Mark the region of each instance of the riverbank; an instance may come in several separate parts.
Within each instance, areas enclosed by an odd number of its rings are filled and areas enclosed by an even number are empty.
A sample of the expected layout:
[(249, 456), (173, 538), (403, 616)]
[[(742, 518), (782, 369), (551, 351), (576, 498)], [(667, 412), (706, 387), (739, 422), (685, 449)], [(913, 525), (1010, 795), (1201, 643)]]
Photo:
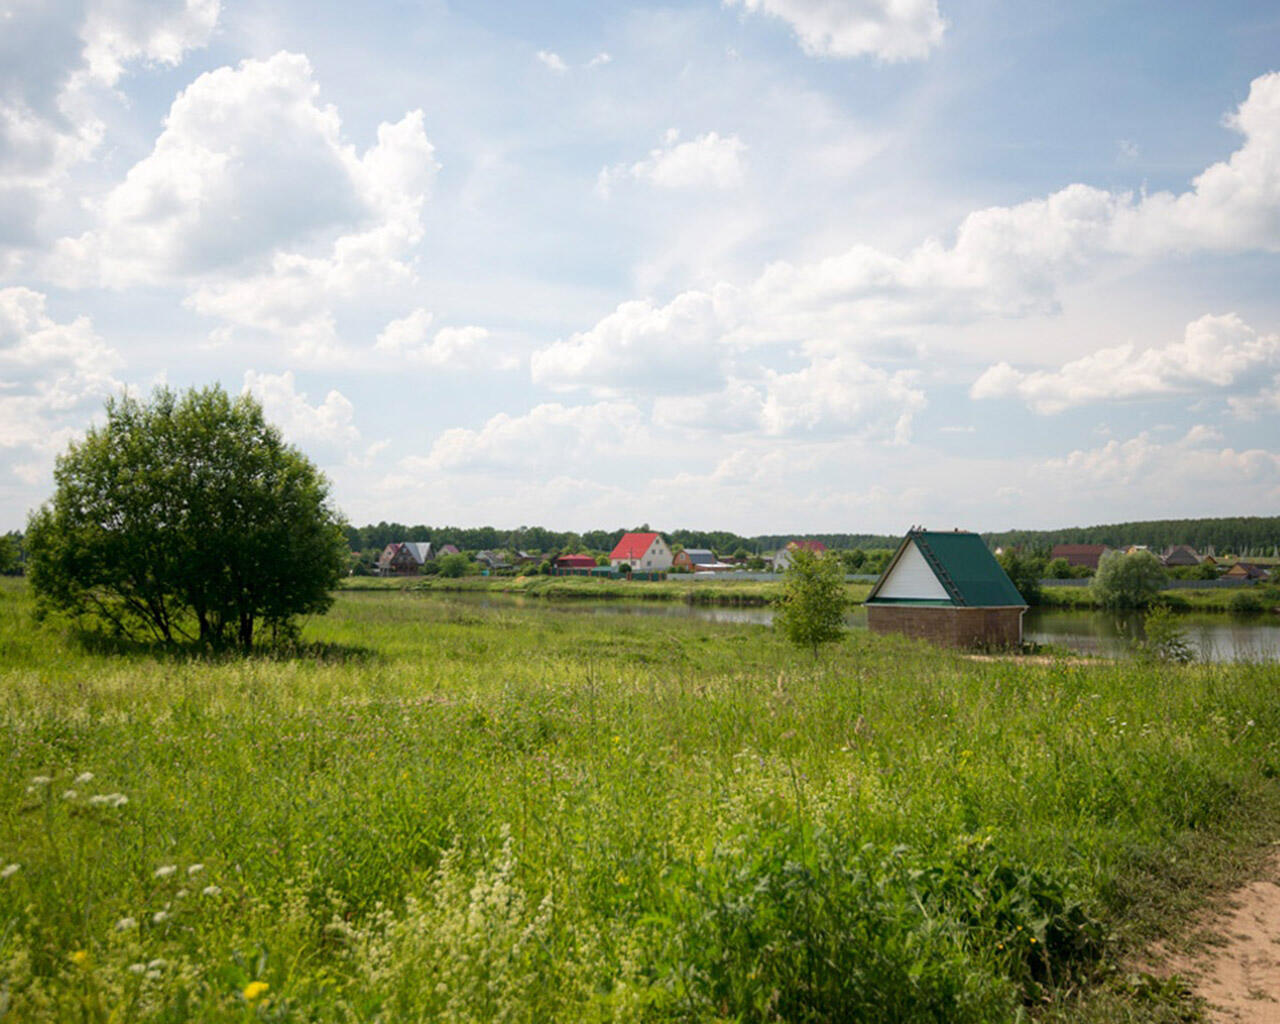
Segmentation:
[[(1155, 603), (1163, 604), (1176, 611), (1216, 612), (1233, 613), (1239, 610), (1233, 603), (1244, 593), (1257, 596), (1259, 614), (1275, 613), (1280, 606), (1280, 588), (1264, 585), (1244, 588), (1192, 590), (1188, 589), (1168, 589), (1161, 591)], [(1044, 586), (1041, 592), (1040, 606), (1068, 609), (1093, 610), (1100, 608), (1088, 587)]]

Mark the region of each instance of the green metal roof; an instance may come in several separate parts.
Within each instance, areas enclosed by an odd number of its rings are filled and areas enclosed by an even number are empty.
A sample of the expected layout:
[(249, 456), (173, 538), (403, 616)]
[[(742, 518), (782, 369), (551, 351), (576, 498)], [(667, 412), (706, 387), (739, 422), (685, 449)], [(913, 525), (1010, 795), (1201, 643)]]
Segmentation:
[[(899, 549), (868, 597), (867, 603), (876, 603), (878, 592), (910, 542), (914, 542), (955, 605), (969, 607), (992, 607), (1027, 606), (1025, 601), (978, 534), (969, 532), (939, 532), (915, 530), (909, 532)], [(885, 600), (881, 603), (901, 603), (896, 601)]]

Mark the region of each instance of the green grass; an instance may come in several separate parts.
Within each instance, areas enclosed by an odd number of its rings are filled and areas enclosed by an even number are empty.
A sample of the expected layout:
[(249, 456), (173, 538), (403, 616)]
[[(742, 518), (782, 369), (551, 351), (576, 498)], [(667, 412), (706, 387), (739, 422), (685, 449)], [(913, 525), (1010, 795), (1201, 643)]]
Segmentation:
[(491, 610), (420, 592), (343, 592), (331, 614), (308, 623), (298, 651), (217, 660), (90, 645), (34, 623), (23, 585), (0, 585), (0, 863), (21, 865), (0, 882), (0, 1001), (14, 1020), (878, 1021), (1175, 1020), (1193, 1008), (1178, 985), (1127, 979), (1122, 956), (1232, 877), (1280, 822), (1274, 667), (982, 662), (896, 639), (856, 634), (815, 663), (759, 627), (564, 611), (549, 603)]
[[(1231, 599), (1243, 591), (1256, 594), (1261, 604), (1267, 608), (1280, 608), (1280, 589), (1272, 584), (1242, 588), (1188, 589), (1169, 589), (1161, 592), (1157, 601), (1175, 610), (1231, 612)], [(1097, 607), (1089, 587), (1064, 587), (1044, 586), (1042, 590), (1041, 605), (1048, 607), (1092, 609)]]

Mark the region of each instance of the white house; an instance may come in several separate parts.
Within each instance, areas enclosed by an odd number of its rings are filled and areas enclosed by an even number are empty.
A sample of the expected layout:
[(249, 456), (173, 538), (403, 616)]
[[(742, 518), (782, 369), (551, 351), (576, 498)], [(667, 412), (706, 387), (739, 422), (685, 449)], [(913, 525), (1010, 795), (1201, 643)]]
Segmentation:
[(673, 557), (670, 547), (657, 532), (632, 532), (623, 536), (610, 554), (610, 563), (614, 570), (625, 564), (630, 566), (633, 570), (642, 572), (657, 571), (667, 571), (672, 567)]

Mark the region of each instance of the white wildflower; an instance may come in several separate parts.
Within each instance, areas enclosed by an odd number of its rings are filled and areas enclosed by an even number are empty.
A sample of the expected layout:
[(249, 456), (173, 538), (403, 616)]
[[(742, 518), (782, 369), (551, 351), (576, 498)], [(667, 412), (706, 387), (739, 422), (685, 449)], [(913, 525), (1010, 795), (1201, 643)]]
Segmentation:
[(74, 779), (74, 784), (83, 785), (93, 780), (94, 774), (91, 772), (86, 771), (81, 773)]
[(143, 974), (146, 970), (146, 964), (139, 962), (129, 964), (128, 969), (131, 973), (138, 974)]
[(169, 919), (171, 915), (166, 911), (156, 911), (152, 916), (152, 922), (157, 925), (163, 923)]
[(128, 799), (124, 794), (116, 793), (109, 794), (99, 794), (90, 796), (88, 801), (91, 806), (101, 806), (120, 807), (128, 803)]
[(21, 865), (17, 863), (10, 863), (2, 869), (0, 869), (0, 880), (7, 879), (20, 870)]
[(194, 863), (187, 868), (187, 873), (190, 877), (200, 873), (205, 869), (203, 863)]
[(185, 897), (188, 895), (188, 891), (184, 888), (177, 891), (174, 895), (174, 899), (180, 899)]
[(117, 921), (115, 925), (115, 931), (120, 932), (131, 930), (137, 927), (137, 920), (132, 917), (126, 916)]
[(145, 965), (148, 970), (163, 970), (168, 966), (167, 961), (161, 958), (157, 958), (150, 961)]
[(177, 868), (173, 865), (162, 865), (155, 870), (154, 877), (159, 878), (165, 878), (170, 876), (176, 872)]
[(202, 890), (202, 894), (206, 896), (215, 896), (220, 895), (221, 891), (220, 887), (216, 885), (208, 885)]
[(69, 789), (62, 792), (62, 799), (70, 801), (76, 799), (78, 795), (77, 791)]
[(52, 778), (50, 776), (42, 775), (37, 775), (32, 778), (31, 783), (33, 787), (47, 786), (52, 782)]

